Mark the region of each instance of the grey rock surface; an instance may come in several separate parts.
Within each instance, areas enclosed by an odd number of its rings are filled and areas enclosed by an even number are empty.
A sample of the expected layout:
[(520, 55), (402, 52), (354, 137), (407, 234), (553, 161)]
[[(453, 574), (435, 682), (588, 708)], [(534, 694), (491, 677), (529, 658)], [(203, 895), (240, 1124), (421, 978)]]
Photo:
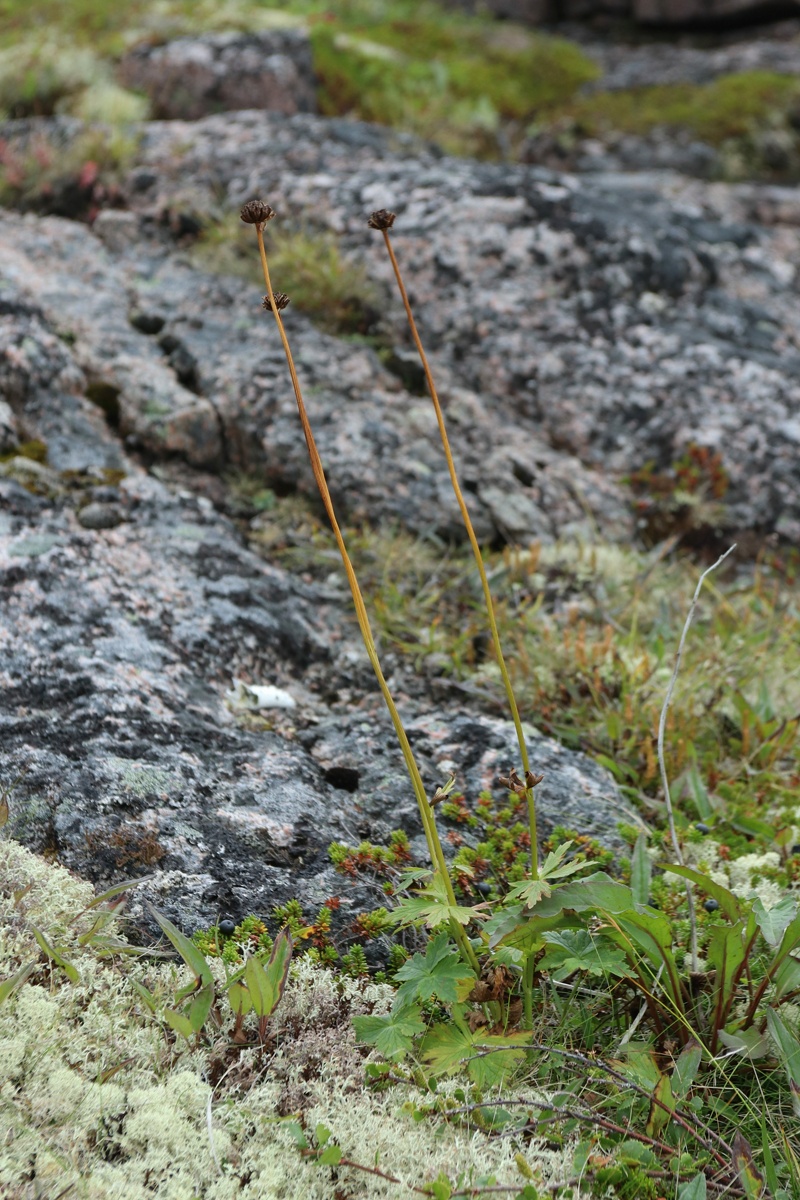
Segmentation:
[(316, 111), (315, 82), (310, 42), (304, 29), (279, 28), (258, 33), (223, 33), (181, 38), (161, 45), (141, 44), (128, 51), (119, 64), (118, 77), (125, 86), (145, 93), (150, 98), (154, 117), (192, 120), (214, 112), (241, 109), (266, 109), (286, 114)]
[[(336, 875), (325, 854), (330, 841), (383, 840), (397, 826), (407, 830), (420, 861), (426, 861), (420, 820), (391, 725), (356, 643), (344, 596), (302, 583), (246, 549), (233, 526), (203, 497), (177, 493), (133, 467), (118, 488), (129, 520), (115, 529), (85, 530), (77, 520), (71, 496), (35, 496), (14, 481), (0, 479), (0, 746), (0, 787), (10, 788), (10, 833), (99, 883), (146, 874), (150, 881), (137, 891), (134, 916), (148, 897), (185, 928), (207, 925), (222, 916), (264, 912), (296, 895), (310, 912), (335, 893), (343, 901), (339, 921), (351, 921), (355, 911), (380, 903), (380, 888)], [(415, 713), (403, 704), (426, 784), (432, 791), (452, 769), (474, 799), (483, 787), (498, 789), (498, 778), (516, 758), (513, 727), (500, 721), (439, 705), (434, 713)], [(569, 819), (614, 845), (620, 798), (608, 774), (581, 756), (533, 735), (530, 754), (547, 776), (539, 810), (544, 830)], [(232, 676), (280, 685), (298, 705), (267, 720), (244, 719), (225, 706)], [(356, 702), (337, 703), (339, 688)]]
[[(719, 529), (800, 536), (796, 447), (790, 436), (800, 400), (800, 331), (795, 303), (800, 246), (795, 230), (757, 225), (735, 188), (694, 186), (690, 201), (679, 176), (664, 173), (557, 176), (542, 169), (446, 160), (412, 146), (405, 156), (376, 129), (311, 118), (240, 114), (235, 119), (212, 117), (195, 125), (190, 147), (181, 125), (149, 126), (142, 159), (158, 182), (136, 202), (156, 212), (191, 179), (195, 195), (224, 193), (232, 208), (262, 192), (288, 218), (321, 220), (370, 264), (370, 272), (391, 289), (390, 269), (378, 234), (370, 237), (363, 218), (372, 208), (387, 207), (399, 212), (394, 238), (441, 393), (451, 410), (467, 478), (479, 468), (478, 500), (499, 533), (506, 527), (516, 536), (547, 536), (540, 514), (556, 528), (577, 527), (588, 516), (615, 537), (626, 527), (622, 476), (650, 462), (662, 470), (695, 444), (721, 456), (730, 480)], [(511, 490), (513, 511), (497, 517), (480, 489), (497, 486)], [(407, 338), (399, 302), (392, 298), (387, 315), (398, 343)], [(319, 336), (308, 353), (309, 369), (327, 353)], [(419, 406), (415, 401), (403, 426), (392, 425), (409, 436)], [(427, 431), (419, 451), (436, 454)], [(568, 492), (584, 514), (569, 509)]]
[(800, 77), (800, 31), (795, 27), (776, 37), (752, 36), (714, 46), (677, 45), (672, 42), (651, 42), (642, 44), (588, 43), (582, 46), (586, 53), (597, 62), (603, 73), (597, 81), (585, 86), (587, 91), (613, 91), (658, 85), (687, 83), (703, 85), (732, 73), (763, 71)]

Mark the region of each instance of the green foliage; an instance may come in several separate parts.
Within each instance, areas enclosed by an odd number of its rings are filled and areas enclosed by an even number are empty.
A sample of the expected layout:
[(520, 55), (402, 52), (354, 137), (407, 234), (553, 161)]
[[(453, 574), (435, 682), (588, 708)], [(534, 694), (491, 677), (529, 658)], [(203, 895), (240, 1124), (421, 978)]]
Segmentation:
[(321, 23), (312, 28), (315, 64), (320, 81), (320, 109), (330, 115), (353, 115), (365, 120), (409, 128), (440, 143), (451, 152), (497, 156), (501, 146), (496, 135), (501, 121), (523, 122), (571, 98), (582, 84), (597, 75), (597, 69), (573, 44), (520, 29), (497, 28), (480, 20), (449, 16), (432, 6), (422, 8), (396, 5), (397, 19)]
[[(338, 335), (370, 334), (376, 331), (380, 316), (381, 296), (361, 265), (344, 253), (334, 233), (309, 226), (298, 228), (273, 239), (267, 226), (266, 239), (274, 288), (289, 295), (292, 307), (306, 314), (322, 329)], [(257, 258), (252, 253), (252, 232), (240, 221), (238, 213), (206, 225), (192, 253), (195, 263), (203, 269), (240, 276), (263, 287)]]
[(597, 133), (609, 127), (632, 133), (646, 133), (656, 126), (670, 126), (688, 129), (698, 138), (717, 146), (729, 138), (740, 137), (750, 133), (755, 123), (764, 121), (777, 109), (786, 109), (800, 94), (796, 78), (763, 71), (753, 71), (725, 76), (705, 85), (678, 84), (596, 94), (589, 99), (576, 101), (571, 112), (587, 132)]

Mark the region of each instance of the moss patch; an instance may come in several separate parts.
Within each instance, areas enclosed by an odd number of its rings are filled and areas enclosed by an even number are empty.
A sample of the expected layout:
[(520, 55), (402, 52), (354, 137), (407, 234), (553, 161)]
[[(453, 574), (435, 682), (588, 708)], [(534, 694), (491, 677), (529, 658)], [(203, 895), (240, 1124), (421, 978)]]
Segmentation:
[(706, 85), (663, 85), (626, 91), (602, 93), (574, 102), (568, 110), (585, 133), (601, 134), (613, 129), (628, 133), (645, 134), (657, 126), (687, 129), (698, 138), (716, 146), (731, 138), (743, 137), (800, 101), (800, 80), (762, 70), (729, 75)]

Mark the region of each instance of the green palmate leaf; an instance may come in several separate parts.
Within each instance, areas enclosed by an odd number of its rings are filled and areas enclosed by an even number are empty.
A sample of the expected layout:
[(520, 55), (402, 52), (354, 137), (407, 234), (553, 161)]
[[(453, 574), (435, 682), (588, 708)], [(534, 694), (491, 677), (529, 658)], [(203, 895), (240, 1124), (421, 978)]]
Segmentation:
[(213, 978), (208, 962), (198, 947), (177, 928), (174, 924), (148, 904), (148, 909), (164, 933), (183, 959), (186, 964), (197, 978), (201, 979), (204, 986), (213, 984)]
[(0, 1005), (4, 1001), (18, 989), (35, 969), (36, 963), (32, 961), (20, 967), (18, 971), (3, 980), (0, 984)]
[(37, 927), (32, 925), (31, 928), (37, 942), (48, 958), (64, 970), (71, 982), (78, 983), (80, 978), (77, 969), (67, 960), (63, 956), (59, 951), (50, 944), (45, 936)]
[(353, 1024), (359, 1041), (372, 1046), (386, 1059), (394, 1059), (402, 1057), (412, 1049), (413, 1039), (424, 1032), (425, 1026), (421, 1018), (421, 1009), (419, 1005), (396, 1008), (384, 1016), (362, 1016), (353, 1018)]
[(479, 1031), (472, 1033), (467, 1029), (448, 1023), (431, 1027), (422, 1042), (420, 1049), (425, 1062), (435, 1075), (455, 1074), (465, 1064), (471, 1079), (476, 1086), (485, 1089), (501, 1086), (524, 1059), (526, 1053), (520, 1048), (529, 1042), (530, 1034), (526, 1032), (501, 1036), (483, 1034)]
[(550, 947), (538, 964), (541, 969), (548, 970), (556, 980), (563, 980), (576, 971), (586, 971), (595, 976), (608, 975), (623, 977), (629, 973), (624, 954), (612, 944), (602, 938), (595, 938), (586, 930), (549, 932), (543, 935), (545, 943)]
[(318, 1162), (324, 1166), (336, 1166), (340, 1163), (342, 1156), (342, 1151), (340, 1147), (334, 1144), (327, 1147), (319, 1157)]
[[(526, 1055), (524, 1050), (518, 1047), (530, 1041), (529, 1032), (506, 1036), (474, 1036), (475, 1047), (473, 1052), (479, 1056), (471, 1059), (468, 1065), (469, 1075), (475, 1086), (484, 1091), (504, 1086), (509, 1078), (525, 1059)], [(487, 1049), (490, 1053), (480, 1054)]]
[(617, 1155), (624, 1163), (635, 1164), (652, 1169), (657, 1169), (660, 1164), (658, 1157), (649, 1147), (635, 1140), (627, 1140), (620, 1143), (617, 1149)]
[(406, 1005), (416, 1000), (424, 1001), (435, 996), (443, 1003), (455, 1003), (464, 999), (474, 985), (476, 976), (464, 963), (455, 947), (446, 933), (441, 933), (428, 942), (424, 956), (417, 953), (398, 970), (395, 977), (403, 982), (397, 993), (397, 1004)]
[(693, 1179), (679, 1187), (677, 1200), (706, 1200), (707, 1196), (707, 1184), (705, 1174), (699, 1173)]
[(674, 1096), (681, 1098), (687, 1094), (693, 1083), (702, 1060), (702, 1049), (698, 1043), (691, 1041), (684, 1047), (675, 1063), (672, 1075), (672, 1091)]
[(533, 914), (537, 917), (549, 917), (568, 909), (578, 912), (593, 909), (600, 909), (612, 913), (624, 911), (633, 907), (633, 902), (631, 889), (614, 881), (605, 872), (597, 872), (587, 878), (554, 888), (550, 897), (537, 904)]
[(674, 864), (664, 866), (664, 871), (678, 875), (694, 883), (706, 894), (717, 901), (722, 911), (731, 922), (735, 922), (741, 919), (748, 909), (737, 897), (725, 887), (716, 883), (703, 873), (692, 868)]
[(549, 883), (544, 878), (538, 879), (528, 879), (514, 885), (508, 892), (508, 900), (521, 900), (526, 908), (531, 909), (537, 905), (542, 899), (551, 895), (552, 889)]
[(467, 925), (472, 919), (481, 919), (484, 914), (478, 909), (450, 904), (445, 883), (438, 872), (429, 884), (418, 892), (416, 896), (402, 901), (391, 916), (395, 923), (406, 925), (422, 921), (430, 928), (436, 928), (446, 922), (453, 920), (462, 925)]
[(769, 1031), (778, 1049), (778, 1053), (786, 1072), (790, 1088), (795, 1115), (800, 1117), (800, 1041), (791, 1033), (773, 1010), (767, 1009), (767, 1023)]
[(433, 1025), (425, 1036), (420, 1047), (424, 1060), (436, 1075), (456, 1073), (464, 1063), (474, 1052), (474, 1037), (468, 1030), (453, 1023)]
[(492, 937), (492, 945), (501, 942), (505, 945), (516, 947), (529, 954), (540, 948), (544, 933), (550, 930), (579, 927), (578, 921), (570, 913), (604, 909), (609, 912), (621, 912), (633, 908), (633, 900), (630, 888), (616, 883), (604, 872), (597, 872), (588, 878), (554, 887), (550, 896), (544, 898), (533, 907), (529, 921), (521, 922), (510, 917), (510, 929), (504, 921), (498, 924)]
[(774, 947), (778, 946), (790, 924), (798, 914), (798, 904), (791, 896), (786, 896), (769, 910), (765, 909), (761, 899), (757, 898), (753, 901), (752, 910), (760, 930), (767, 943)]
[(560, 844), (552, 851), (547, 855), (540, 869), (540, 874), (546, 878), (550, 875), (551, 871), (556, 869), (562, 861), (574, 843), (572, 839)]
[(641, 833), (637, 839), (631, 861), (631, 889), (635, 905), (647, 905), (650, 896), (651, 874), (651, 861), (647, 851), (647, 834)]

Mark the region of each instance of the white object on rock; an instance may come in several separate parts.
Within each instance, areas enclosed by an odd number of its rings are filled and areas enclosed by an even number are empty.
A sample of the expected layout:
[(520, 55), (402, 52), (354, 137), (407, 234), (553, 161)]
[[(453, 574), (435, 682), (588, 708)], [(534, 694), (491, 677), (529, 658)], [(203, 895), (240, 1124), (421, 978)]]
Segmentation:
[(229, 706), (234, 710), (249, 710), (254, 711), (270, 708), (289, 709), (295, 707), (297, 701), (285, 690), (272, 685), (249, 685), (234, 677), (232, 689), (225, 694), (225, 698)]

